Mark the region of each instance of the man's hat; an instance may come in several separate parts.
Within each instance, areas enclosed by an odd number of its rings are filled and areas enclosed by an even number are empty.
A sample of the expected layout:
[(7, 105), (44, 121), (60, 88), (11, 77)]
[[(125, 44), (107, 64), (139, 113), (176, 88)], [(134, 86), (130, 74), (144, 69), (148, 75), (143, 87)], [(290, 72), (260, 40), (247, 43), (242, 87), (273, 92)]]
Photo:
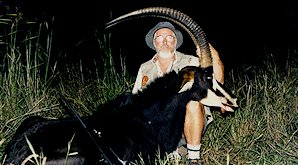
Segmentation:
[(162, 28), (166, 28), (170, 29), (174, 32), (177, 39), (177, 42), (176, 49), (180, 47), (182, 45), (183, 41), (183, 36), (181, 32), (179, 30), (175, 29), (175, 27), (169, 22), (159, 22), (158, 24), (147, 33), (145, 39), (146, 43), (151, 49), (155, 50), (154, 44), (153, 43), (154, 33), (158, 30)]

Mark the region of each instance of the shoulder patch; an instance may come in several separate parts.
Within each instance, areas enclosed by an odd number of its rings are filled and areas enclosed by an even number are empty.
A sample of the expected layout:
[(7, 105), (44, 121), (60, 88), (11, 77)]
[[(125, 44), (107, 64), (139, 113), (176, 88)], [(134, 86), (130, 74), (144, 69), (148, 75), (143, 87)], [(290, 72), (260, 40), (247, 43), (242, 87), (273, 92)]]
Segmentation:
[(142, 81), (142, 86), (145, 86), (147, 83), (149, 79), (148, 76), (144, 75), (146, 76), (143, 76)]

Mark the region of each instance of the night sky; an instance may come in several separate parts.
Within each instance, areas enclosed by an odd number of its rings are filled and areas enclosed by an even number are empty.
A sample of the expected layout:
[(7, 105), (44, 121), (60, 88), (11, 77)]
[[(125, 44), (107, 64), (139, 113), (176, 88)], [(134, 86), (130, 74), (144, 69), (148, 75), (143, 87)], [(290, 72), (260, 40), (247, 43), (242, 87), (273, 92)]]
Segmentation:
[[(257, 2), (252, 1), (226, 2), (219, 2), (212, 0), (206, 1), (196, 1), (195, 5), (193, 0), (123, 0), (118, 2), (114, 0), (104, 1), (87, 0), (83, 1), (71, 1), (61, 4), (56, 1), (46, 0), (41, 1), (35, 0), (28, 0), (21, 4), (25, 15), (39, 19), (48, 19), (54, 16), (55, 24), (54, 28), (55, 32), (54, 42), (57, 50), (71, 54), (73, 59), (80, 58), (85, 59), (87, 64), (95, 57), (99, 55), (95, 47), (97, 46), (96, 42), (97, 36), (101, 36), (104, 23), (125, 13), (141, 8), (155, 6), (161, 6), (173, 8), (181, 11), (189, 16), (197, 22), (205, 32), (209, 41), (219, 52), (224, 63), (232, 67), (245, 64), (254, 65), (260, 64), (264, 59), (265, 53), (272, 53), (282, 66), (287, 58), (287, 52), (297, 49), (298, 25), (298, 2), (272, 2), (268, 3), (259, 1)], [(114, 55), (121, 55), (125, 57), (131, 71), (134, 73), (141, 63), (152, 57), (154, 51), (147, 47), (144, 40), (145, 35), (159, 20), (155, 18), (143, 18), (135, 20), (128, 21), (110, 29), (111, 37), (111, 45), (113, 49)], [(194, 45), (186, 33), (183, 31), (185, 42), (179, 51), (192, 54), (195, 53)]]

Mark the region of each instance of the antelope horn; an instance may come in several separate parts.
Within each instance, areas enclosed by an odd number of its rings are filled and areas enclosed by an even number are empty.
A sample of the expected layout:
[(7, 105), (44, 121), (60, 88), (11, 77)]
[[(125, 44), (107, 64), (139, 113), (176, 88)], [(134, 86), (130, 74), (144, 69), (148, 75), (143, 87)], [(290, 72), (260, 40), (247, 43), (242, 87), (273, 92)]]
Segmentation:
[(160, 7), (148, 7), (150, 8), (145, 8), (137, 10), (134, 11), (126, 14), (114, 19), (106, 24), (105, 27), (106, 29), (111, 27), (121, 22), (135, 18), (144, 17), (155, 17), (164, 18), (171, 21), (175, 23), (184, 29), (190, 36), (194, 43), (197, 48), (197, 45), (200, 49), (201, 53), (201, 57), (199, 57), (200, 61), (200, 67), (205, 68), (212, 66), (211, 54), (208, 41), (206, 36), (204, 32), (201, 28), (195, 21), (185, 14), (179, 11), (170, 8)]

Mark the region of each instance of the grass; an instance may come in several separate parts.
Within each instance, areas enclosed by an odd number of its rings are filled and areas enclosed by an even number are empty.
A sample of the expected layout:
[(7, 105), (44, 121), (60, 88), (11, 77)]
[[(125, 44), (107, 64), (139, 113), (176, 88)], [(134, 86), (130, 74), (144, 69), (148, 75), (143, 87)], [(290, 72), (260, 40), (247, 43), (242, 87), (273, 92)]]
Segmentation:
[[(47, 24), (41, 24), (37, 26), (38, 32), (36, 33), (22, 31), (21, 34), (24, 36), (20, 36), (18, 18), (10, 19), (1, 19), (0, 22), (3, 34), (0, 35), (1, 43), (1, 57), (2, 63), (0, 64), (1, 70), (1, 74), (0, 81), (1, 85), (0, 104), (1, 138), (8, 137), (3, 135), (7, 135), (12, 133), (11, 131), (17, 126), (21, 119), (29, 115), (36, 114), (48, 111), (57, 107), (57, 104), (53, 104), (53, 100), (49, 86), (52, 77), (48, 78), (46, 74), (41, 74), (42, 71), (49, 69), (48, 61), (50, 58), (50, 43), (46, 43), (42, 48), (39, 44), (40, 40), (39, 29), (43, 28)], [(25, 22), (26, 25), (31, 24), (34, 26), (32, 22)], [(49, 42), (52, 38), (46, 38)]]
[(298, 152), (297, 154), (298, 145), (297, 141), (298, 119), (297, 77), (293, 75), (287, 75), (278, 70), (273, 61), (264, 62), (266, 67), (259, 70), (251, 70), (250, 77), (247, 77), (248, 73), (244, 74), (240, 73), (227, 76), (233, 79), (228, 82), (233, 88), (239, 99), (240, 108), (232, 115), (223, 117), (217, 113), (214, 122), (209, 128), (204, 138), (205, 162), (212, 164), (220, 164), (228, 160), (234, 164), (296, 164), (298, 161)]
[[(1, 63), (0, 90), (0, 157), (4, 156), (2, 152), (6, 143), (19, 125), (25, 118), (31, 115), (40, 115), (50, 118), (58, 118), (65, 114), (58, 104), (57, 99), (60, 93), (69, 96), (80, 108), (80, 115), (89, 115), (99, 105), (113, 98), (121, 93), (130, 91), (135, 77), (130, 75), (126, 72), (125, 61), (120, 72), (115, 69), (112, 56), (113, 52), (110, 48), (108, 35), (98, 39), (98, 43), (104, 63), (103, 67), (98, 67), (95, 78), (89, 78), (82, 73), (82, 65), (72, 66), (66, 66), (68, 71), (67, 77), (56, 69), (56, 63), (50, 65), (50, 59), (52, 55), (52, 33), (47, 23), (37, 23), (24, 21), (16, 15), (0, 16), (1, 31), (0, 38)], [(214, 121), (209, 127), (203, 138), (202, 155), (205, 165), (223, 164), (252, 165), (286, 165), (298, 164), (298, 91), (297, 74), (293, 67), (290, 72), (279, 68), (268, 54), (268, 61), (264, 62), (264, 68), (255, 68), (247, 65), (237, 69), (231, 69), (226, 75), (226, 85), (233, 90), (238, 99), (239, 108), (234, 113), (221, 115), (217, 110), (213, 110)], [(159, 159), (156, 164), (177, 164), (177, 162)], [(33, 27), (31, 31), (22, 31), (19, 25)]]

